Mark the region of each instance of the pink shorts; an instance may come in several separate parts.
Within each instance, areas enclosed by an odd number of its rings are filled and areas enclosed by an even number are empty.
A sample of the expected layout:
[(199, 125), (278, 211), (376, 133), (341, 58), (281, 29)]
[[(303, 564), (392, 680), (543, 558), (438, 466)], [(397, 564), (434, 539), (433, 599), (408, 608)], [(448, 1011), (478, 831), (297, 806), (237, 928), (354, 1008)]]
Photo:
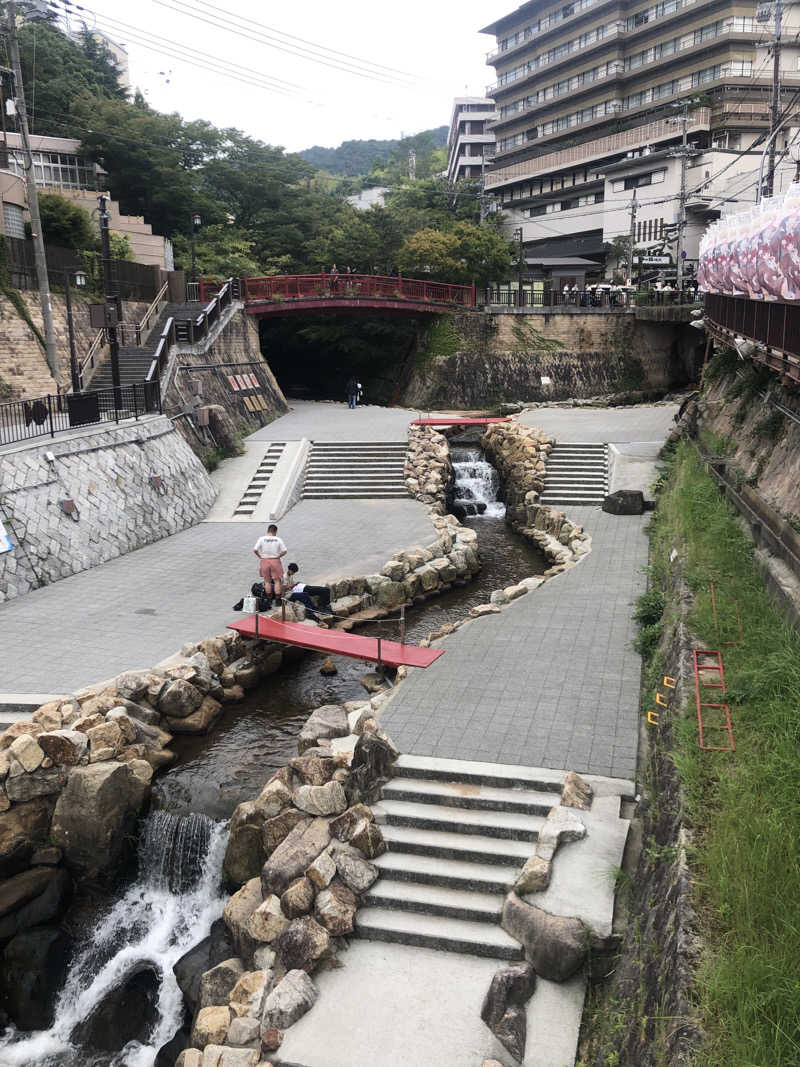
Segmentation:
[(279, 558), (262, 558), (260, 562), (259, 571), (260, 577), (264, 580), (274, 579), (282, 582), (284, 577), (282, 565)]

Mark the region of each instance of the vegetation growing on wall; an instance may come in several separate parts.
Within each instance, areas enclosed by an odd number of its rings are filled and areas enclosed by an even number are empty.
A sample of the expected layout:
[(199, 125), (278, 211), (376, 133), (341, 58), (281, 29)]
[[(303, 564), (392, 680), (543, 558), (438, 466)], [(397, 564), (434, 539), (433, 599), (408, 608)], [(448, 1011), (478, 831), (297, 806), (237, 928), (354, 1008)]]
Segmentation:
[(18, 315), (30, 329), (40, 345), (43, 351), (47, 351), (44, 338), (41, 332), (33, 321), (27, 308), (18, 290), (11, 286), (7, 263), (8, 251), (5, 236), (0, 233), (0, 291), (10, 302)]
[(558, 339), (546, 337), (541, 331), (537, 329), (531, 321), (521, 320), (512, 326), (512, 333), (520, 351), (533, 355), (549, 355), (564, 349), (566, 345)]

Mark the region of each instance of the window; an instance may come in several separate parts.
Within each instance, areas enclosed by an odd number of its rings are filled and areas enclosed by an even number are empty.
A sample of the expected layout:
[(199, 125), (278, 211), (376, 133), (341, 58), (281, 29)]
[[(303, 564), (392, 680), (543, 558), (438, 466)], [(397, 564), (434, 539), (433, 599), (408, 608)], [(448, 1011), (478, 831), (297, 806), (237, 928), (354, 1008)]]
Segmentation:
[(3, 217), (4, 231), (7, 237), (25, 239), (24, 215), (23, 208), (12, 203), (3, 202)]
[(579, 206), (578, 198), (574, 198), (566, 200), (560, 202), (560, 210), (565, 211), (573, 209)]
[(535, 217), (544, 215), (547, 213), (547, 209), (546, 205), (540, 205), (533, 207), (530, 211), (530, 216)]
[(750, 77), (752, 74), (752, 61), (729, 61), (727, 65), (727, 76), (732, 77)]

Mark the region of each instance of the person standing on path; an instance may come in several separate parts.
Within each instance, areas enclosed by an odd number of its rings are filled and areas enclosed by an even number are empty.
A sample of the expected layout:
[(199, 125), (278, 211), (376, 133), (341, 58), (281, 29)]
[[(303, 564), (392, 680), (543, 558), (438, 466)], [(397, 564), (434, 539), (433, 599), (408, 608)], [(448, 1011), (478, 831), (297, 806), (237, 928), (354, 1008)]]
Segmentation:
[(270, 597), (269, 586), (272, 582), (274, 591), (273, 595), (277, 600), (281, 596), (283, 577), (283, 568), (280, 560), (287, 553), (287, 549), (281, 538), (277, 536), (278, 528), (274, 523), (267, 527), (267, 534), (259, 538), (254, 546), (253, 552), (260, 559), (259, 574), (263, 580), (267, 597)]
[(356, 408), (360, 389), (360, 385), (355, 376), (351, 376), (346, 383), (346, 390), (348, 401), (348, 406), (352, 409)]

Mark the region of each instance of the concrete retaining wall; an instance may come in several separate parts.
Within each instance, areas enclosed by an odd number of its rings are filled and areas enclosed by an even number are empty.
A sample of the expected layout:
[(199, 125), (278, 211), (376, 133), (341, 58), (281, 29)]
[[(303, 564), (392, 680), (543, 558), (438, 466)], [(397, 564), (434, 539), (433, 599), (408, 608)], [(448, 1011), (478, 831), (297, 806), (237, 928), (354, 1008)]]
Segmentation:
[[(15, 548), (0, 556), (0, 602), (17, 597), (38, 586), (95, 566), (202, 521), (216, 493), (205, 469), (166, 416), (152, 416), (127, 424), (42, 441), (0, 454), (0, 510)], [(58, 502), (68, 498), (75, 502), (77, 518), (65, 514)], [(164, 481), (160, 489), (153, 488), (148, 479), (155, 474)], [(45, 452), (53, 453), (53, 463), (45, 459)]]

